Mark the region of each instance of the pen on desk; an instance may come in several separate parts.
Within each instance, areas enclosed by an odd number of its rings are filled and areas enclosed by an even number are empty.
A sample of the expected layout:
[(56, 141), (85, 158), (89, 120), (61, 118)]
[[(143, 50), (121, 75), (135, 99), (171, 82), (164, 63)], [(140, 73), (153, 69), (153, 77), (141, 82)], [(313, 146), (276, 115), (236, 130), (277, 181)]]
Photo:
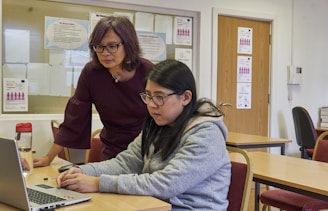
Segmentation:
[(47, 180), (55, 180), (57, 178), (55, 177), (46, 177), (42, 179), (46, 181)]

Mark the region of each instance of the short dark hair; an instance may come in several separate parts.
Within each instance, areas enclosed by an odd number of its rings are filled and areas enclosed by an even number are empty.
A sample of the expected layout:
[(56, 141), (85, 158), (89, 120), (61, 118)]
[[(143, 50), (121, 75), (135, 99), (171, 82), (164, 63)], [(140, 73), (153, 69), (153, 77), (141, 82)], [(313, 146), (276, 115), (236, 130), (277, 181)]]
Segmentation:
[(122, 66), (124, 70), (130, 71), (134, 70), (141, 62), (140, 56), (141, 52), (139, 44), (138, 39), (134, 26), (129, 19), (123, 16), (106, 16), (98, 21), (93, 30), (90, 36), (89, 41), (89, 48), (92, 59), (95, 64), (100, 64), (97, 56), (93, 49), (93, 45), (98, 45), (108, 31), (112, 30), (121, 38), (126, 55), (123, 61)]

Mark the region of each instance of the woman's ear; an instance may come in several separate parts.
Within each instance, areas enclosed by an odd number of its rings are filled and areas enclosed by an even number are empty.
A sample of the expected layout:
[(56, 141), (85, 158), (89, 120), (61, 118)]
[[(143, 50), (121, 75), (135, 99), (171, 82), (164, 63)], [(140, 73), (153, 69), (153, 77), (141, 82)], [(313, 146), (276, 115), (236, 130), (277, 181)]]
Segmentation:
[(183, 94), (182, 97), (183, 95), (183, 105), (185, 106), (189, 104), (192, 99), (192, 92), (190, 90), (186, 90)]

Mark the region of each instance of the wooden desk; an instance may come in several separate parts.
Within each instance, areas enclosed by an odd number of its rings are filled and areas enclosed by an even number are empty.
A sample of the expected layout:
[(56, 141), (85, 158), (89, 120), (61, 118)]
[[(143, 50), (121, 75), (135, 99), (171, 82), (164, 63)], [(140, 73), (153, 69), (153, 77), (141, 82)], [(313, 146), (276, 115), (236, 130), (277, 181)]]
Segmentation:
[(281, 154), (285, 156), (285, 144), (293, 141), (286, 139), (275, 138), (271, 138), (266, 136), (262, 136), (246, 134), (241, 133), (229, 132), (228, 135), (228, 139), (226, 143), (226, 145), (245, 149), (250, 148), (257, 148), (276, 147), (280, 147), (281, 149)]
[[(272, 154), (264, 152), (247, 152), (252, 161), (254, 167), (253, 176), (253, 180), (255, 183), (255, 210), (259, 210), (259, 203), (260, 183), (306, 195), (323, 200), (328, 200), (328, 180), (326, 179), (328, 170), (328, 163), (326, 163), (310, 160), (286, 156)], [(230, 153), (231, 160), (237, 161), (241, 161), (237, 154)]]
[(319, 136), (323, 133), (323, 132), (328, 131), (328, 128), (324, 127), (318, 127), (316, 128), (315, 129), (318, 137)]
[[(79, 211), (100, 210), (123, 211), (163, 211), (171, 210), (171, 204), (165, 202), (150, 196), (143, 196), (127, 195), (104, 193), (87, 193), (93, 198), (89, 201), (56, 209), (62, 211)], [(31, 176), (26, 177), (27, 184), (33, 184), (44, 183), (52, 185), (56, 185), (56, 182), (54, 178), (59, 174), (57, 170), (59, 166), (64, 165), (66, 161), (56, 158), (52, 165), (47, 167), (38, 168), (34, 168)], [(14, 208), (0, 203), (0, 211), (7, 210), (18, 210)], [(47, 181), (44, 181), (44, 178), (53, 178)]]

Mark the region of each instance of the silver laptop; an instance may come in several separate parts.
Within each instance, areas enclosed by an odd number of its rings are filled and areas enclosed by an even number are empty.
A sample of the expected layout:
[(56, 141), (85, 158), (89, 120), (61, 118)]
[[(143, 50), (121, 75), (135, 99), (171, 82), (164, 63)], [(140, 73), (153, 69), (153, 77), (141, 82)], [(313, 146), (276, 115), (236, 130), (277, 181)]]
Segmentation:
[[(56, 187), (50, 186), (47, 184), (39, 184), (27, 187), (24, 178), (18, 148), (15, 140), (0, 138), (0, 202), (16, 207), (22, 210), (35, 211), (40, 210), (53, 209), (58, 207), (65, 206), (86, 201), (91, 199), (91, 197), (80, 193), (64, 189), (60, 189)], [(47, 197), (42, 196), (38, 199), (32, 199), (32, 196), (39, 195), (39, 192)]]

